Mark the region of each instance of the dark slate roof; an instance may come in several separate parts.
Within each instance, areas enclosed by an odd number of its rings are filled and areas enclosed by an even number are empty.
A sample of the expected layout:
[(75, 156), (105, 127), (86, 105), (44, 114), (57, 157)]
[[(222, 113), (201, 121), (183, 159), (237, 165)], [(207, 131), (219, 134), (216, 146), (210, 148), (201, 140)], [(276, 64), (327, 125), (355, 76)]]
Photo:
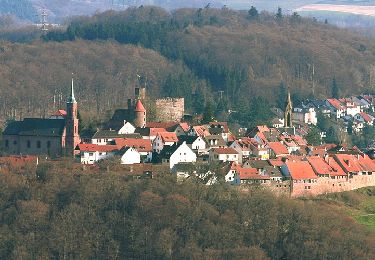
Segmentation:
[(112, 117), (106, 125), (106, 128), (110, 129), (109, 128), (117, 130), (122, 129), (120, 128), (124, 125), (124, 121), (130, 122), (134, 121), (135, 117), (134, 110), (130, 109), (116, 109)]
[(171, 146), (164, 146), (162, 151), (160, 153), (161, 158), (165, 159), (169, 159), (174, 152), (178, 149), (179, 145), (175, 144)]
[(271, 177), (283, 177), (282, 173), (279, 167), (268, 166), (264, 167), (264, 168), (266, 175), (270, 176)]
[(3, 133), (5, 135), (13, 135), (34, 136), (48, 136), (55, 137), (62, 136), (65, 126), (65, 119), (48, 119), (30, 118), (26, 118), (22, 121), (15, 121), (8, 124)]
[(216, 128), (209, 128), (209, 133), (212, 135), (219, 135), (223, 133), (224, 131), (224, 129), (222, 128), (218, 128), (214, 127)]
[[(262, 169), (266, 167), (266, 166), (270, 166), (271, 165), (267, 162), (269, 161), (263, 160), (248, 160), (245, 164), (251, 167), (251, 168)], [(244, 166), (245, 168), (245, 165)]]
[(118, 132), (113, 130), (100, 130), (96, 132), (92, 138), (96, 139), (103, 138), (126, 138), (141, 139), (142, 137), (139, 133), (129, 134), (118, 134)]
[(198, 136), (182, 136), (178, 137), (179, 139), (178, 145), (179, 144), (183, 144), (181, 143), (186, 142), (186, 144), (193, 144), (195, 140), (196, 140), (200, 137)]

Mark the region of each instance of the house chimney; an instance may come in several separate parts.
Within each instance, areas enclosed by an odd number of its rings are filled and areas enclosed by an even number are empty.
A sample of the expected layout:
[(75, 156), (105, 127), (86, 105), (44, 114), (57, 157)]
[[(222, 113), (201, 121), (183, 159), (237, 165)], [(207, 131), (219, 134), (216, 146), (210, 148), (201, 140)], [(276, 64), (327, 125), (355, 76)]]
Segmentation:
[(344, 161), (349, 167), (350, 165), (350, 161), (348, 159), (344, 159)]

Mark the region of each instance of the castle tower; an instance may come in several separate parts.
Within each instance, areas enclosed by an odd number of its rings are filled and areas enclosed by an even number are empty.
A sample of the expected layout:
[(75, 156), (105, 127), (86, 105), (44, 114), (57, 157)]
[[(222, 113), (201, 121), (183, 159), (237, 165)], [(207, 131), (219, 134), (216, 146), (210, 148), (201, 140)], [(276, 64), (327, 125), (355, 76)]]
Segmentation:
[(135, 106), (134, 111), (134, 126), (137, 127), (144, 128), (146, 125), (146, 110), (143, 105), (140, 99), (138, 99)]
[(285, 128), (290, 127), (292, 127), (292, 109), (293, 111), (292, 103), (291, 99), (290, 92), (288, 92), (288, 98), (285, 110), (284, 119), (284, 126)]
[(78, 131), (79, 121), (77, 116), (78, 110), (78, 108), (76, 100), (74, 94), (74, 81), (72, 77), (70, 96), (69, 94), (69, 96), (67, 100), (67, 113), (65, 121), (66, 132), (65, 141), (66, 154), (69, 155), (73, 155), (75, 147), (80, 143), (80, 139)]

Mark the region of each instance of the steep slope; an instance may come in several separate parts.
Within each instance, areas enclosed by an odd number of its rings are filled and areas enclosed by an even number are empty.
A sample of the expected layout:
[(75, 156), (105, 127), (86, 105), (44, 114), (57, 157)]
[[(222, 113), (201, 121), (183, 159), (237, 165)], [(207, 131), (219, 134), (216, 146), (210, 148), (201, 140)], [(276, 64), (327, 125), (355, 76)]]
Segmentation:
[(80, 38), (92, 40), (101, 39), (114, 39), (122, 43), (140, 44), (158, 51), (169, 58), (182, 61), (201, 78), (210, 81), (213, 91), (224, 91), (230, 102), (235, 103), (239, 97), (257, 95), (263, 96), (275, 101), (280, 82), (284, 82), (297, 95), (304, 97), (313, 96), (326, 97), (331, 95), (331, 84), (334, 77), (338, 83), (342, 95), (358, 93), (371, 90), (374, 86), (375, 43), (354, 33), (297, 16), (286, 16), (277, 18), (266, 13), (254, 18), (250, 17), (246, 13), (223, 9), (180, 9), (171, 14), (157, 8), (135, 8), (119, 13), (108, 12), (89, 19), (80, 19), (71, 24), (65, 35), (48, 34), (47, 39), (72, 39)]
[[(81, 111), (91, 112), (93, 116), (104, 116), (107, 110), (127, 104), (127, 99), (134, 94), (134, 87), (137, 83), (137, 73), (147, 78), (149, 96), (158, 96), (168, 75), (184, 75), (188, 72), (181, 64), (173, 63), (153, 51), (134, 46), (111, 43), (98, 43), (78, 41), (77, 42), (55, 43), (38, 43), (27, 45), (3, 43), (0, 46), (0, 101), (1, 107), (0, 118), (35, 116), (48, 116), (53, 109), (59, 107), (65, 107), (65, 98), (69, 88), (72, 75), (74, 73), (77, 95)], [(54, 106), (54, 94), (56, 102)]]

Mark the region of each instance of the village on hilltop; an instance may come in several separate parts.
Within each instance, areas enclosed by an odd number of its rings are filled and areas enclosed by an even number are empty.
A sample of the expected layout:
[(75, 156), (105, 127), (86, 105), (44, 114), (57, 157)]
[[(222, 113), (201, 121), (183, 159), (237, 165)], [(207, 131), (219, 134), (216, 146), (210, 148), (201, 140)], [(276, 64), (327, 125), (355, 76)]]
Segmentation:
[[(359, 133), (367, 126), (373, 126), (375, 118), (372, 114), (375, 110), (375, 96), (365, 95), (339, 99), (314, 100), (303, 103), (300, 107), (294, 107), (289, 92), (285, 108), (274, 108), (275, 118), (270, 126), (262, 125), (249, 129), (240, 129), (241, 133), (233, 134), (229, 129), (227, 122), (192, 123), (184, 119), (184, 98), (168, 98), (156, 100), (158, 122), (147, 122), (147, 111), (143, 103), (146, 96), (146, 87), (136, 87), (134, 98), (129, 99), (127, 108), (116, 110), (110, 120), (91, 137), (79, 137), (78, 105), (74, 92), (74, 82), (72, 78), (70, 93), (66, 102), (66, 110), (60, 109), (47, 119), (29, 118), (8, 123), (2, 135), (4, 156), (0, 158), (1, 169), (10, 164), (38, 163), (38, 156), (57, 158), (64, 156), (74, 156), (76, 161), (84, 165), (94, 165), (109, 159), (122, 166), (135, 178), (151, 178), (161, 172), (174, 174), (180, 183), (188, 179), (194, 179), (206, 185), (224, 182), (236, 186), (253, 185), (270, 189), (276, 193), (303, 196), (345, 191), (375, 185), (375, 170), (374, 151), (368, 150), (366, 154), (357, 147), (349, 147), (344, 144), (321, 144), (313, 146), (305, 138), (318, 122), (317, 112), (325, 117), (334, 118), (347, 132), (349, 125), (354, 133)], [(320, 137), (325, 137), (326, 133), (320, 132)]]

